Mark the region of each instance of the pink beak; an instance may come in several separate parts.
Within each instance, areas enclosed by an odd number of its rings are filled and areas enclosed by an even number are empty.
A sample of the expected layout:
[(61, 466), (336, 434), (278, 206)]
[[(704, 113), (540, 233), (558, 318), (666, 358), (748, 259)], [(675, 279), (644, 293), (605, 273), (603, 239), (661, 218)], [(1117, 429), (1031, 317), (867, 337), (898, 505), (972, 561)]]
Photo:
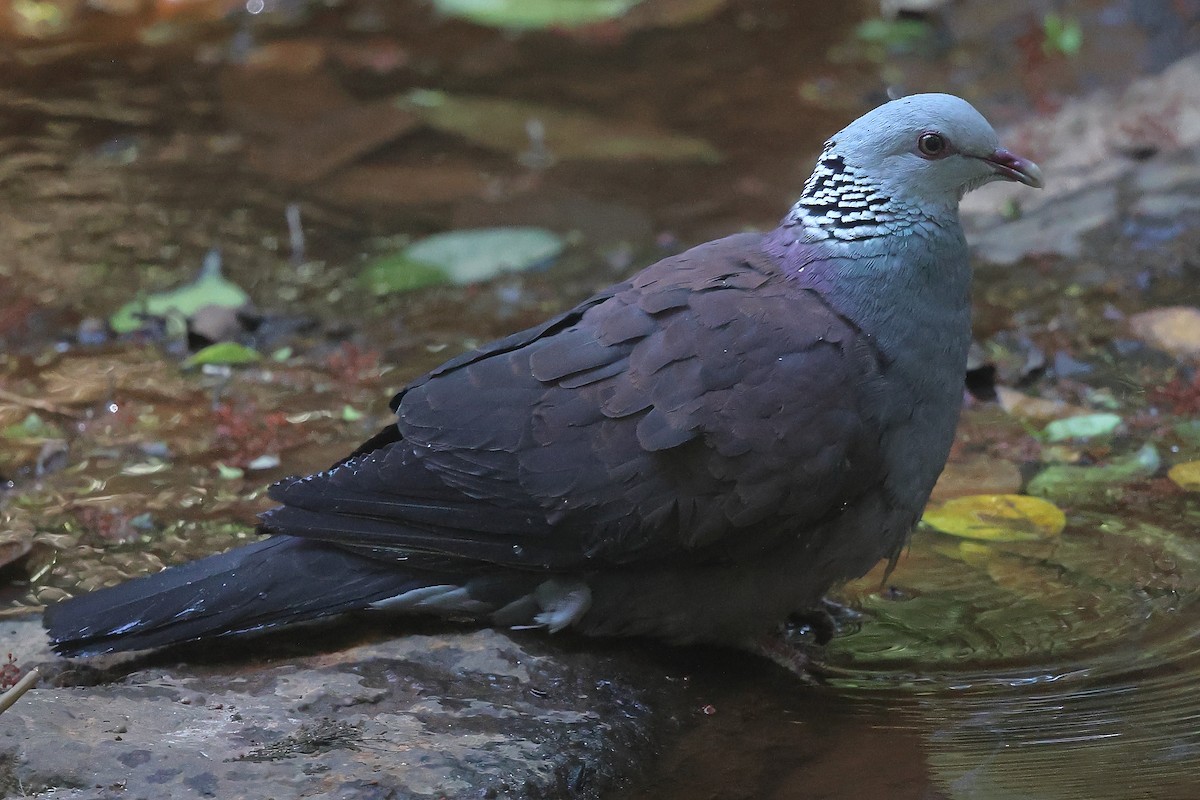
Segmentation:
[(1016, 181), (1034, 188), (1043, 188), (1044, 184), (1040, 168), (1032, 161), (1017, 155), (1004, 148), (998, 148), (990, 156), (983, 158), (993, 169), (997, 173), (1008, 180)]

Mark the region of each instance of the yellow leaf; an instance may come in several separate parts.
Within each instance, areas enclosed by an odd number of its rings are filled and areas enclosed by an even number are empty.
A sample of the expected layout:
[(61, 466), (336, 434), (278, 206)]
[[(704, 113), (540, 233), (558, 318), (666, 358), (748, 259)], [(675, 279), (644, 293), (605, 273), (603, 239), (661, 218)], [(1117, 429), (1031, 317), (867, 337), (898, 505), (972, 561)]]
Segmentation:
[(943, 533), (970, 539), (993, 541), (1031, 541), (1058, 535), (1065, 526), (1065, 514), (1050, 502), (1035, 497), (1011, 494), (962, 496), (926, 510), (922, 522)]
[(1200, 461), (1191, 461), (1175, 465), (1168, 471), (1168, 478), (1186, 491), (1200, 492)]

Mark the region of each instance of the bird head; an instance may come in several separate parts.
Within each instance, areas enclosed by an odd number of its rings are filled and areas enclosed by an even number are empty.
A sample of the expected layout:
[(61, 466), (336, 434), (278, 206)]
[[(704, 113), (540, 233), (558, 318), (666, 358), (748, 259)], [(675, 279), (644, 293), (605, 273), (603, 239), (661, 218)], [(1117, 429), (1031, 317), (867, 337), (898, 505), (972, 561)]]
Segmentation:
[(996, 133), (984, 117), (968, 102), (949, 94), (917, 94), (886, 103), (856, 120), (833, 137), (827, 145), (823, 158), (840, 157), (848, 167), (876, 184), (890, 197), (907, 205), (955, 204), (966, 192), (995, 180), (1016, 181), (1035, 188), (1043, 187), (1041, 171), (1036, 164), (1001, 147)]

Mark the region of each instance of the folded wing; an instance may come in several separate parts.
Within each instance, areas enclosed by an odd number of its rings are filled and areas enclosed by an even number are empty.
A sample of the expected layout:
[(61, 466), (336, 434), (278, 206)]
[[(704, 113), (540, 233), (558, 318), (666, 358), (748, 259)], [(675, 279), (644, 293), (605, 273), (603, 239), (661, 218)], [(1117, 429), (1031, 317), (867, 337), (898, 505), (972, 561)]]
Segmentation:
[(757, 234), (745, 234), (713, 242), (664, 261), (545, 324), (455, 359), (410, 385), (392, 401), (398, 422), (330, 470), (273, 486), (272, 496), (284, 505), (263, 515), (265, 530), (323, 540), (419, 563), (480, 562), (530, 570), (602, 569), (615, 565), (736, 560), (767, 551), (784, 537), (797, 537), (878, 482), (878, 431), (871, 416), (882, 363), (867, 339), (814, 294), (791, 281), (760, 248)]

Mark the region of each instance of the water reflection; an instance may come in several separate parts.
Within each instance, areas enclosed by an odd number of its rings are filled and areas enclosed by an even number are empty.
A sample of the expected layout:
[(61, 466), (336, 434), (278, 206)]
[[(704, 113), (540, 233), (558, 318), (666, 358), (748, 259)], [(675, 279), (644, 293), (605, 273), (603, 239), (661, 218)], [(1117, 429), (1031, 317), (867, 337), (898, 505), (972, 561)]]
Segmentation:
[[(881, 588), (878, 574), (847, 588), (844, 598), (864, 616), (828, 646), (827, 685), (802, 688), (778, 675), (700, 675), (695, 690), (721, 710), (669, 756), (667, 771), (651, 789), (634, 797), (888, 798), (989, 800), (1153, 797), (1160, 800), (1200, 797), (1200, 703), (1194, 690), (1200, 669), (1200, 616), (1197, 612), (1200, 542), (1159, 525), (1165, 519), (1187, 519), (1195, 510), (1183, 505), (1149, 519), (1130, 514), (1120, 522), (1083, 512), (1052, 547), (1008, 544), (984, 558), (976, 548), (969, 563), (952, 557), (954, 541), (926, 530), (918, 534), (907, 557)], [(1025, 564), (1022, 573), (996, 566), (1015, 558)]]

